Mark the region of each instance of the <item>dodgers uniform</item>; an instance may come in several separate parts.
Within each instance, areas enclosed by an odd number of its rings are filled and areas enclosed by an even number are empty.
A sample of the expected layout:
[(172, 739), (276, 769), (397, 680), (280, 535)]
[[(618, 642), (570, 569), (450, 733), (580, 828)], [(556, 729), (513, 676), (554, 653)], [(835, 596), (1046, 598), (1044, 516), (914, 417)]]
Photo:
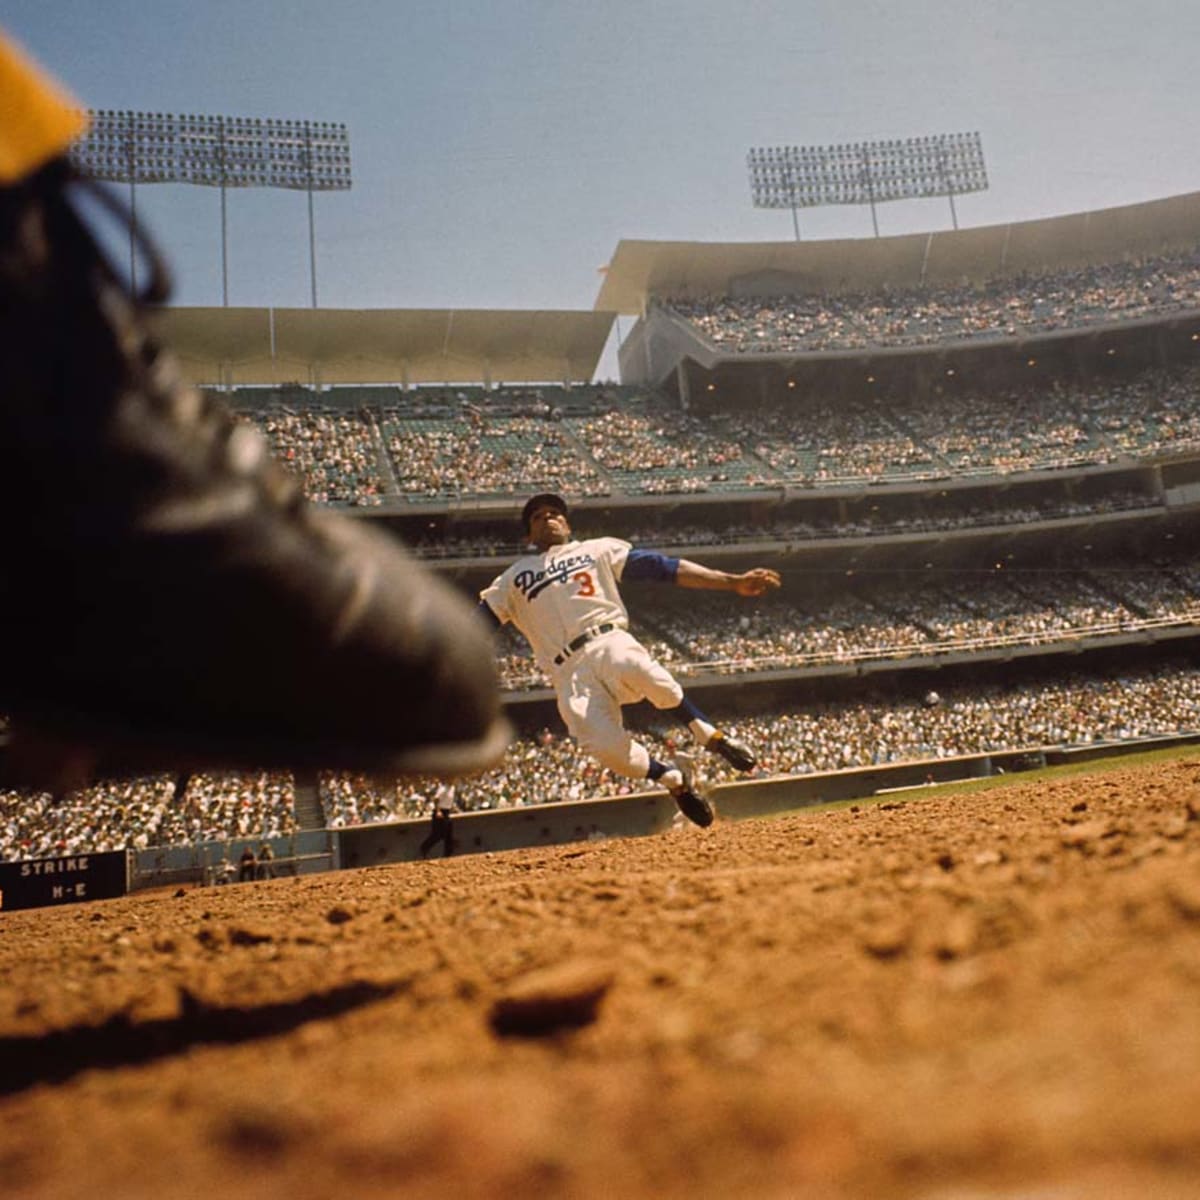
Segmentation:
[(660, 709), (675, 708), (683, 699), (683, 689), (628, 631), (628, 616), (617, 585), (623, 579), (651, 579), (674, 582), (679, 559), (635, 548), (619, 538), (599, 537), (552, 546), (544, 552), (531, 552), (516, 561), (481, 592), (481, 599), (501, 624), (510, 622), (527, 638), (538, 664), (553, 681), (561, 719), (581, 747), (617, 774), (645, 779), (650, 763), (650, 753), (624, 729), (620, 706), (645, 699)]

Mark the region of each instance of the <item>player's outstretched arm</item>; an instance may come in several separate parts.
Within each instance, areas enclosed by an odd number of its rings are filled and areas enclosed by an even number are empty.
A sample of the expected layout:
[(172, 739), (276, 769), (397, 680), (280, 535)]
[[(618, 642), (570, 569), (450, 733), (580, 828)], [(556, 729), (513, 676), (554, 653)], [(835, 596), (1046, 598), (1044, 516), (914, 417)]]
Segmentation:
[(742, 573), (730, 573), (707, 567), (686, 559), (680, 559), (675, 581), (679, 587), (707, 590), (731, 591), (746, 597), (758, 597), (781, 586), (781, 578), (778, 572), (769, 568), (755, 568)]

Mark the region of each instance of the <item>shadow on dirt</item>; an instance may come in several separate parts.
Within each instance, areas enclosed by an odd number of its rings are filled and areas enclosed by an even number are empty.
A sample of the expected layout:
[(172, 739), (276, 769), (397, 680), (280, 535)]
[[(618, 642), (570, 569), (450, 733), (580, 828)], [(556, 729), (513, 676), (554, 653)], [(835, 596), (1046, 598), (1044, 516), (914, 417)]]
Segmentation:
[(293, 1001), (250, 1008), (212, 1006), (180, 988), (180, 1015), (141, 1022), (125, 1014), (117, 1014), (98, 1026), (79, 1026), (30, 1037), (0, 1037), (0, 1095), (12, 1095), (38, 1084), (58, 1084), (88, 1069), (136, 1065), (178, 1054), (193, 1046), (205, 1044), (232, 1044), (279, 1035), (312, 1021), (330, 1018), (387, 999), (401, 990), (404, 985), (358, 982), (317, 994), (310, 994)]

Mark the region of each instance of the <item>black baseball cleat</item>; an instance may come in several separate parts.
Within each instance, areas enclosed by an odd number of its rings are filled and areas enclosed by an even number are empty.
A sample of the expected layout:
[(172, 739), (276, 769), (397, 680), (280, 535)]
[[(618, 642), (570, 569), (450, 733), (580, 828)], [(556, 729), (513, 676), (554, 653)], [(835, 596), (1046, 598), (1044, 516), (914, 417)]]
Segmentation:
[(757, 760), (747, 745), (718, 730), (707, 743), (707, 749), (721, 757), (739, 772), (750, 772), (757, 766)]
[(145, 305), (166, 298), (165, 272), (147, 242), (152, 283), (134, 301), (75, 210), (76, 189), (94, 190), (111, 211), (121, 207), (106, 191), (74, 179), (64, 159), (0, 191), (0, 356), (4, 363), (4, 394), (0, 404), (0, 500), (7, 515), (0, 586), (0, 711), (11, 716), (13, 748), (28, 730), (34, 742), (78, 746), (94, 762), (115, 761), (125, 772), (213, 767), (327, 767), (382, 773), (458, 774), (485, 768), (500, 758), (507, 744), (490, 637), (470, 603), (407, 555), (393, 538), (304, 501), (298, 483), (269, 460), (263, 438), (216, 399), (187, 385), (147, 327)]
[(691, 770), (686, 763), (677, 758), (675, 765), (680, 771), (683, 777), (683, 782), (681, 786), (669, 790), (681, 813), (693, 823), (701, 827), (709, 827), (715, 819), (715, 811), (710, 802), (696, 787)]

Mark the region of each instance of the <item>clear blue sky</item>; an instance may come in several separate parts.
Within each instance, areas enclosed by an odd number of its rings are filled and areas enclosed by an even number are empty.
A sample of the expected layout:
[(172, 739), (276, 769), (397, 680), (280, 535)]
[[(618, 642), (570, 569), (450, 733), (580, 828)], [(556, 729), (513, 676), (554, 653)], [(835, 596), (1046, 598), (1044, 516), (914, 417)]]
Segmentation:
[[(1200, 190), (1200, 153), (1193, 123), (1200, 104), (1200, 4), (1189, 0), (458, 0), (6, 0), (0, 22), (89, 107), (339, 121), (350, 128), (354, 189), (316, 196), (318, 298), (324, 307), (592, 308), (602, 279), (597, 272), (622, 238), (742, 241), (791, 239), (791, 213), (752, 208), (744, 157), (750, 145), (829, 143), (979, 130), (992, 182), (989, 192), (957, 200), (959, 224), (984, 226)], [(230, 302), (247, 305), (307, 306), (310, 302), (307, 211), (304, 193), (238, 190), (229, 195)], [(176, 268), (178, 304), (221, 304), (219, 192), (162, 184), (139, 189), (139, 212), (166, 247)], [(872, 236), (870, 209), (841, 207), (802, 212), (802, 235), (814, 238)], [(946, 228), (951, 216), (944, 200), (880, 206), (881, 234)]]

